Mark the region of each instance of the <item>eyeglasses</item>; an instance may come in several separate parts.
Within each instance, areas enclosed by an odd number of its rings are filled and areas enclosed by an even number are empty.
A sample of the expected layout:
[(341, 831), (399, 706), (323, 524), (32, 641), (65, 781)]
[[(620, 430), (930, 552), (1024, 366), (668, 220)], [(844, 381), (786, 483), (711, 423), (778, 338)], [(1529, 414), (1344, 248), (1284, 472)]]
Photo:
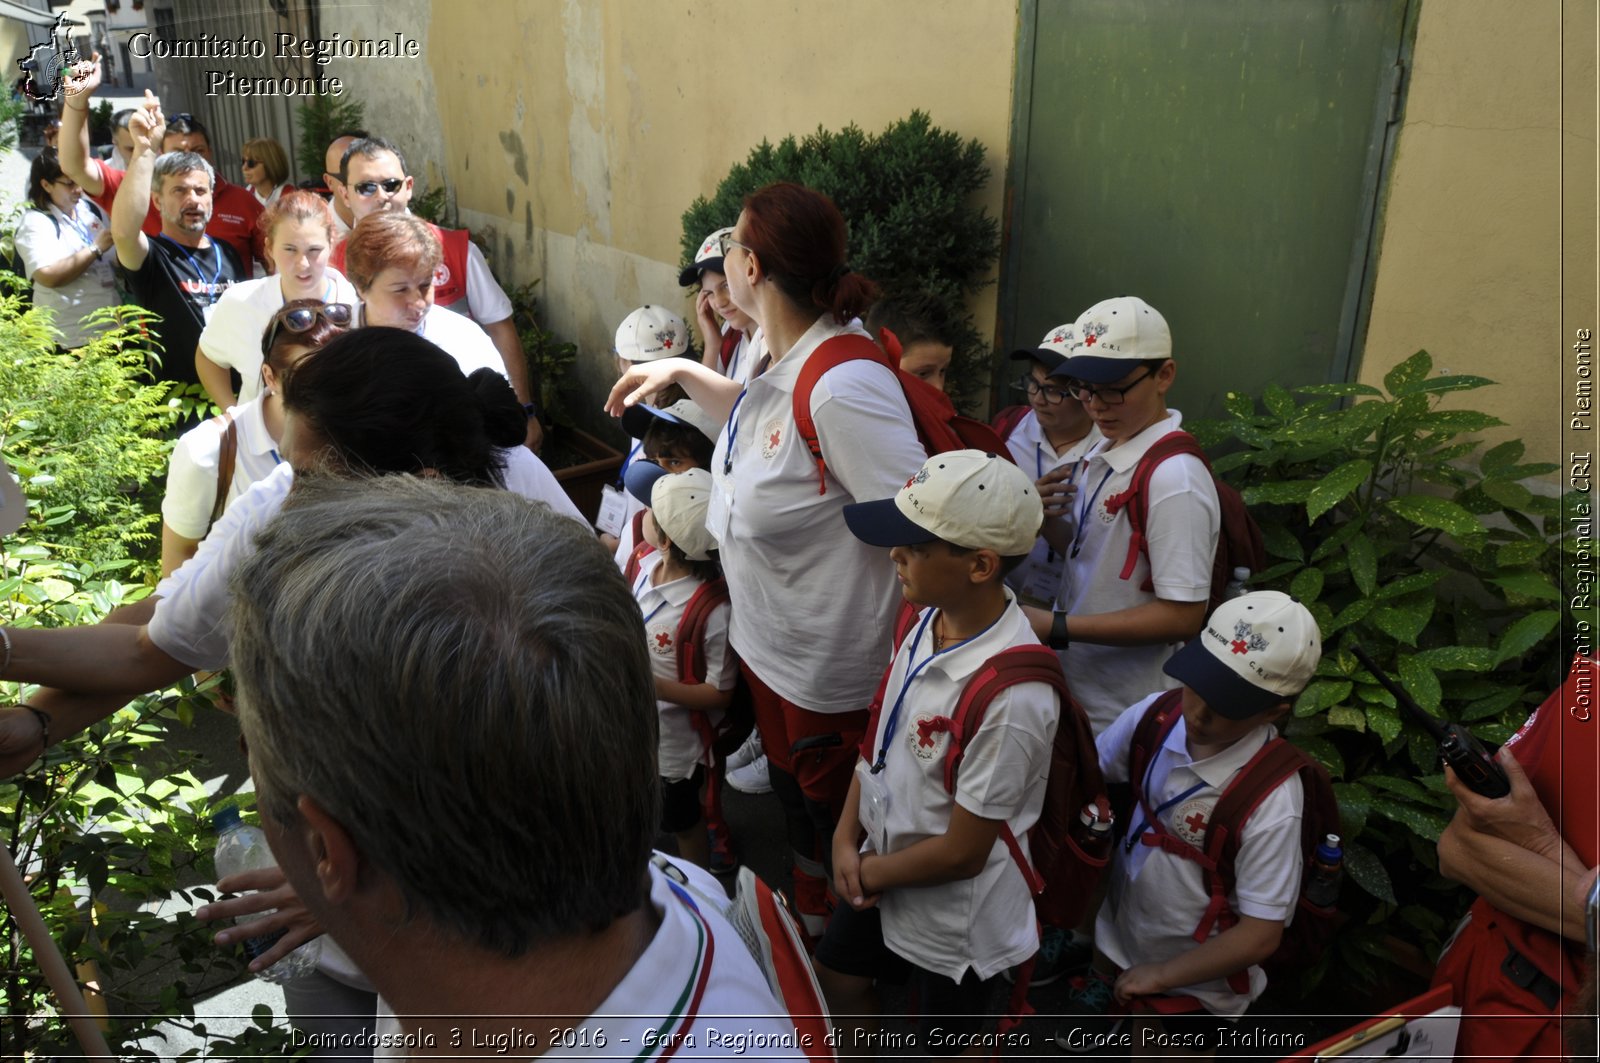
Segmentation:
[(1077, 380), (1068, 380), (1067, 390), (1077, 400), (1087, 403), (1098, 397), (1104, 405), (1111, 406), (1124, 404), (1126, 394), (1141, 383), (1155, 375), (1153, 370), (1146, 368), (1144, 375), (1126, 385), (1118, 386), (1091, 386)]
[(743, 249), (752, 254), (754, 253), (750, 247), (734, 239), (730, 233), (724, 233), (719, 238), (719, 249), (724, 258), (726, 257), (732, 247), (738, 247)]
[(344, 303), (329, 303), (316, 306), (303, 306), (279, 311), (274, 317), (263, 342), (263, 352), (270, 352), (280, 330), (301, 335), (311, 330), (319, 317), (337, 328), (348, 328), (353, 318), (352, 306)]
[(364, 181), (350, 186), (360, 197), (370, 197), (376, 194), (381, 188), (384, 193), (391, 196), (397, 193), (405, 183), (404, 179), (391, 178), (380, 181)]
[(1012, 388), (1026, 393), (1030, 398), (1041, 395), (1047, 404), (1059, 404), (1065, 401), (1067, 395), (1067, 391), (1049, 384), (1040, 382), (1030, 375), (1025, 375), (1012, 383)]

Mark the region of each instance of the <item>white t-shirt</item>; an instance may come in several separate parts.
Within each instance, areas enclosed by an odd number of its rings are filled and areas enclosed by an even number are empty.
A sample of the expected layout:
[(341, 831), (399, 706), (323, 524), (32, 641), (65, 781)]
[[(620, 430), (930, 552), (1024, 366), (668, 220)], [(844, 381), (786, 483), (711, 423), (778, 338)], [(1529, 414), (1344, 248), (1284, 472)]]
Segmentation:
[[(1196, 862), (1136, 841), (1115, 848), (1107, 898), (1096, 920), (1095, 944), (1120, 967), (1162, 962), (1197, 946), (1193, 936), (1210, 902), (1203, 871)], [(1236, 915), (1288, 922), (1298, 901), (1303, 865), (1301, 830), (1304, 796), (1297, 773), (1266, 796), (1241, 829), (1233, 894), (1227, 899)], [(1149, 766), (1146, 799), (1169, 832), (1190, 843), (1200, 842), (1211, 812), (1228, 783), (1277, 731), (1265, 723), (1222, 752), (1195, 762), (1187, 751), (1185, 720), (1180, 717)], [(1158, 692), (1130, 707), (1096, 739), (1101, 767), (1107, 783), (1128, 782), (1131, 743), (1138, 723)], [(1224, 977), (1171, 990), (1195, 997), (1213, 1014), (1237, 1017), (1265, 989), (1266, 977), (1258, 965), (1249, 970), (1250, 990), (1245, 995), (1232, 992)], [(1130, 813), (1129, 838), (1143, 825), (1143, 812), (1136, 807)]]
[[(285, 462), (229, 506), (189, 560), (156, 586), (159, 601), (146, 629), (149, 639), (168, 655), (196, 669), (217, 669), (228, 665), (231, 629), (227, 623), (229, 581), (237, 566), (254, 551), (255, 534), (278, 512), (293, 482), (293, 469)], [(532, 500), (547, 503), (555, 511), (580, 522), (587, 529), (589, 525), (542, 462), (523, 446), (499, 452), (508, 465), (504, 473), (507, 489)]]
[[(199, 346), (207, 358), (218, 365), (238, 372), (241, 379), (238, 397), (239, 404), (250, 402), (260, 393), (263, 335), (273, 316), (285, 303), (280, 278), (274, 274), (231, 285), (217, 301), (199, 338)], [(322, 300), (328, 303), (344, 303), (354, 309), (360, 303), (354, 287), (341, 273), (330, 267), (325, 272)], [(186, 352), (169, 352), (169, 357), (185, 357)]]
[[(884, 770), (874, 776), (867, 760), (856, 761), (866, 848), (887, 854), (947, 832), (955, 803), (978, 818), (1006, 821), (1026, 853), (1026, 834), (1040, 816), (1060, 708), (1056, 691), (1042, 683), (1017, 684), (1000, 692), (989, 705), (980, 728), (966, 745), (953, 796), (944, 789), (944, 769), (950, 749), (950, 733), (928, 725), (937, 718), (950, 718), (968, 680), (994, 655), (1013, 646), (1039, 645), (1026, 618), (1012, 600), (991, 629), (932, 657), (934, 610), (925, 610), (893, 661), (885, 690), (885, 702), (873, 740), (874, 760), (887, 741)], [(879, 901), (884, 942), (890, 949), (923, 969), (960, 981), (971, 968), (982, 980), (1028, 959), (1040, 946), (1030, 891), (1004, 840), (997, 838), (979, 875), (933, 886), (886, 890)], [(892, 711), (909, 671), (918, 668), (896, 719)]]
[[(1064, 465), (1076, 464), (1080, 458), (1104, 438), (1093, 424), (1085, 436), (1058, 452), (1045, 433), (1031, 407), (1017, 423), (1006, 440), (1008, 449), (1019, 468), (1035, 480)], [(1007, 576), (1005, 582), (1030, 604), (1048, 607), (1052, 604), (1060, 585), (1064, 556), (1054, 552), (1041, 535), (1036, 541), (1027, 559)]]
[(420, 335), (437, 345), (456, 360), (464, 374), (468, 375), (480, 368), (490, 368), (509, 379), (503, 358), (489, 337), (478, 324), (461, 314), (452, 312), (446, 308), (435, 305), (430, 307), (423, 318)]
[[(181, 435), (173, 450), (161, 512), (166, 526), (184, 538), (198, 540), (206, 534), (216, 500), (221, 446), (226, 426), (217, 418), (210, 418)], [(237, 443), (233, 471), (225, 506), (242, 496), (250, 486), (268, 475), (282, 460), (264, 422), (261, 396), (250, 402), (228, 409), (237, 427)]]
[(490, 324), (510, 318), (515, 310), (511, 301), (495, 279), (481, 251), (470, 239), (467, 244), (466, 275), (466, 297), (442, 307), (479, 324)]
[[(691, 576), (652, 585), (651, 580), (663, 556), (654, 550), (641, 560), (640, 570), (632, 586), (644, 620), (646, 640), (654, 677), (675, 681), (679, 679), (679, 646), (676, 639), (688, 603), (704, 582)], [(690, 778), (697, 764), (708, 763), (707, 745), (696, 725), (695, 716), (706, 716), (713, 727), (722, 719), (723, 712), (705, 714), (658, 698), (659, 729), (658, 772), (661, 778), (674, 782)], [(732, 690), (735, 683), (735, 658), (728, 651), (727, 637), (729, 605), (725, 602), (711, 611), (704, 634), (705, 682), (722, 691)]]
[[(800, 1058), (794, 1026), (767, 986), (765, 977), (725, 914), (733, 903), (716, 910), (701, 896), (723, 894), (723, 887), (707, 872), (678, 859), (668, 858), (697, 888), (687, 901), (662, 871), (651, 865), (649, 903), (661, 921), (641, 957), (594, 1012), (573, 1028), (579, 1031), (604, 1031), (606, 1042), (551, 1049), (544, 1058), (632, 1059), (637, 1063), (650, 1063), (669, 1053), (672, 1059)], [(403, 1028), (380, 997), (376, 1035), (398, 1038)], [(403, 1053), (380, 1047), (374, 1051), (374, 1059), (402, 1058)], [(530, 1001), (529, 1012), (539, 1012), (537, 1001)]]
[(925, 461), (900, 384), (887, 366), (864, 360), (846, 362), (823, 375), (811, 394), (812, 415), (827, 468), (826, 493), (819, 493), (818, 466), (797, 431), (793, 415), (793, 391), (802, 365), (824, 340), (847, 332), (866, 335), (858, 326), (840, 327), (825, 314), (805, 333), (786, 356), (749, 382), (730, 420), (719, 433), (712, 464), (713, 494), (706, 522), (720, 544), (719, 556), (734, 604), (730, 641), (745, 663), (782, 698), (820, 714), (861, 710), (869, 705), (888, 653), (893, 621), (901, 597), (888, 551), (863, 544), (846, 528), (841, 510), (848, 503), (892, 497)]
[[(79, 201), (71, 217), (52, 204), (44, 211), (31, 208), (24, 210), (15, 235), (15, 249), (22, 259), (27, 277), (31, 279), (39, 268), (49, 266), (94, 244), (96, 237), (110, 224), (85, 195)], [(35, 305), (53, 311), (55, 323), (65, 347), (78, 347), (92, 339), (95, 333), (81, 326), (81, 318), (98, 309), (120, 305), (114, 286), (114, 247), (71, 282), (52, 288), (35, 281), (32, 298)]]
[[(1219, 506), (1213, 481), (1203, 462), (1188, 454), (1169, 458), (1157, 467), (1148, 486), (1147, 556), (1141, 552), (1129, 579), (1120, 578), (1133, 535), (1126, 509), (1108, 514), (1106, 501), (1129, 487), (1138, 460), (1156, 440), (1181, 426), (1181, 413), (1170, 410), (1168, 416), (1111, 450), (1104, 440), (1083, 458), (1075, 478), (1079, 490), (1072, 507), (1074, 526), (1057, 605), (1071, 614), (1107, 613), (1146, 604), (1157, 598), (1180, 602), (1207, 602), (1220, 524)], [(1062, 659), (1074, 695), (1085, 711), (1096, 734), (1105, 729), (1127, 705), (1153, 691), (1177, 685), (1161, 669), (1178, 643), (1134, 646), (1097, 645), (1073, 641)], [(1148, 578), (1153, 582), (1154, 593), (1141, 589)]]

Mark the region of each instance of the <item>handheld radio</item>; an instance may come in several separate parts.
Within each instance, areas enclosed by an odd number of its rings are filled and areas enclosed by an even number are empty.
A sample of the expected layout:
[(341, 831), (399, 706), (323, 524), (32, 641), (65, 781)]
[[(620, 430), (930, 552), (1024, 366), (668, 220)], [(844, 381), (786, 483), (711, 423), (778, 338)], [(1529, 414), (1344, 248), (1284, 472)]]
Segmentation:
[(1483, 745), (1463, 725), (1456, 723), (1445, 724), (1425, 712), (1393, 678), (1386, 674), (1362, 647), (1353, 644), (1350, 649), (1362, 665), (1394, 696), (1401, 707), (1437, 741), (1441, 756), (1465, 785), (1475, 793), (1492, 799), (1507, 796), (1510, 792), (1510, 785), (1504, 772)]

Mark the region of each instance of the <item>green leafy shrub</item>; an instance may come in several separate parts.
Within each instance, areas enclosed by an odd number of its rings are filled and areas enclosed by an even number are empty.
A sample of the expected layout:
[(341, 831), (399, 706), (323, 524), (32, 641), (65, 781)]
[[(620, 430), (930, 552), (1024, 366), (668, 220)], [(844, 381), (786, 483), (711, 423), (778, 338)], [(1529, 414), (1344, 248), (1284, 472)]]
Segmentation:
[(545, 413), (545, 425), (573, 427), (573, 420), (564, 400), (564, 383), (577, 358), (577, 345), (561, 340), (544, 326), (537, 313), (536, 280), (519, 286), (509, 293), (513, 308), (513, 319), (523, 351), (533, 376), (539, 383), (541, 405)]
[(327, 147), (334, 138), (347, 130), (361, 128), (364, 122), (364, 103), (350, 96), (313, 95), (307, 97), (298, 107), (299, 142), (296, 148), (296, 161), (303, 178), (320, 180), (325, 168)]
[[(0, 835), (28, 879), (32, 895), (70, 965), (92, 964), (112, 1018), (107, 1040), (120, 1058), (158, 1058), (139, 1042), (165, 1029), (182, 1028), (205, 1041), (207, 1057), (253, 1058), (284, 1054), (286, 1035), (267, 1015), (238, 1037), (211, 1037), (193, 1013), (199, 989), (239, 975), (243, 964), (211, 943), (213, 930), (185, 914), (157, 915), (151, 909), (169, 900), (211, 899), (210, 891), (192, 884), (213, 882), (210, 800), (195, 774), (197, 755), (182, 748), (184, 725), (206, 707), (219, 680), (215, 677), (139, 698), (110, 717), (51, 749), (37, 766), (0, 784)], [(76, 353), (57, 354), (44, 311), (25, 309), (13, 294), (0, 299), (0, 455), (21, 473), (29, 498), (29, 518), (18, 532), (0, 541), (0, 624), (19, 628), (89, 624), (148, 595), (155, 553), (145, 549), (154, 518), (140, 504), (139, 487), (165, 469), (165, 445), (157, 440), (175, 416), (164, 386), (144, 384), (143, 353), (131, 342), (133, 319)], [(76, 1045), (11, 914), (0, 908), (0, 1038), (15, 1059), (76, 1055)], [(0, 681), (0, 705), (23, 701), (32, 691)]]
[(89, 128), (91, 143), (98, 145), (112, 143), (114, 108), (109, 100), (100, 100), (91, 105), (89, 116)]
[(1270, 386), (1261, 400), (1230, 393), (1226, 420), (1192, 426), (1205, 444), (1243, 444), (1216, 462), (1215, 470), (1244, 492), (1275, 564), (1250, 579), (1250, 586), (1288, 591), (1307, 604), (1320, 624), (1325, 652), (1316, 679), (1297, 700), (1286, 734), (1326, 766), (1334, 779), (1345, 827), (1348, 886), (1341, 901), (1352, 923), (1311, 979), (1337, 963), (1343, 985), (1371, 985), (1394, 956), (1386, 934), (1414, 944), (1432, 960), (1471, 894), (1438, 875), (1435, 845), (1453, 810), (1433, 742), (1348, 651), (1359, 643), (1434, 716), (1463, 724), (1491, 747), (1507, 739), (1563, 677), (1567, 655), (1555, 644), (1561, 615), (1560, 568), (1576, 546), (1563, 531), (1580, 495), (1555, 498), (1535, 493), (1522, 481), (1557, 471), (1553, 464), (1523, 463), (1524, 445), (1513, 439), (1482, 452), (1472, 435), (1503, 423), (1485, 412), (1438, 408), (1442, 395), (1487, 387), (1492, 381), (1469, 375), (1431, 376), (1432, 359), (1421, 350), (1387, 374), (1383, 390), (1363, 384), (1326, 384), (1295, 389)]
[(698, 198), (683, 216), (682, 255), (686, 265), (708, 233), (735, 223), (744, 196), (774, 181), (795, 181), (829, 195), (843, 214), (849, 229), (848, 260), (854, 270), (875, 280), (887, 292), (924, 290), (941, 300), (958, 331), (947, 388), (959, 403), (973, 399), (987, 383), (989, 350), (975, 328), (965, 298), (983, 287), (1000, 250), (998, 222), (970, 201), (990, 179), (982, 144), (934, 127), (927, 113), (916, 111), (874, 137), (851, 125), (836, 133), (820, 129), (798, 142), (790, 136), (775, 146), (765, 140), (729, 172), (710, 199)]

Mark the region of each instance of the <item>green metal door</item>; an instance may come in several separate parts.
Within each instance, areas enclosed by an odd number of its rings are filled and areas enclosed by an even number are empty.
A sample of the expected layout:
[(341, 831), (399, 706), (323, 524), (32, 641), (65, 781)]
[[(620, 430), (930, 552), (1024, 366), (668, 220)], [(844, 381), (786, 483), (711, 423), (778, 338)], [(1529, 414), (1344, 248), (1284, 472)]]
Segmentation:
[(1216, 417), (1228, 390), (1258, 393), (1269, 382), (1293, 385), (1348, 378), (1357, 364), (1370, 280), (1376, 207), (1399, 104), (1412, 0), (1023, 0), (1000, 318), (1005, 347), (1031, 346), (1047, 331), (1106, 296), (1141, 295), (1168, 318), (1181, 371), (1169, 402), (1190, 417)]

